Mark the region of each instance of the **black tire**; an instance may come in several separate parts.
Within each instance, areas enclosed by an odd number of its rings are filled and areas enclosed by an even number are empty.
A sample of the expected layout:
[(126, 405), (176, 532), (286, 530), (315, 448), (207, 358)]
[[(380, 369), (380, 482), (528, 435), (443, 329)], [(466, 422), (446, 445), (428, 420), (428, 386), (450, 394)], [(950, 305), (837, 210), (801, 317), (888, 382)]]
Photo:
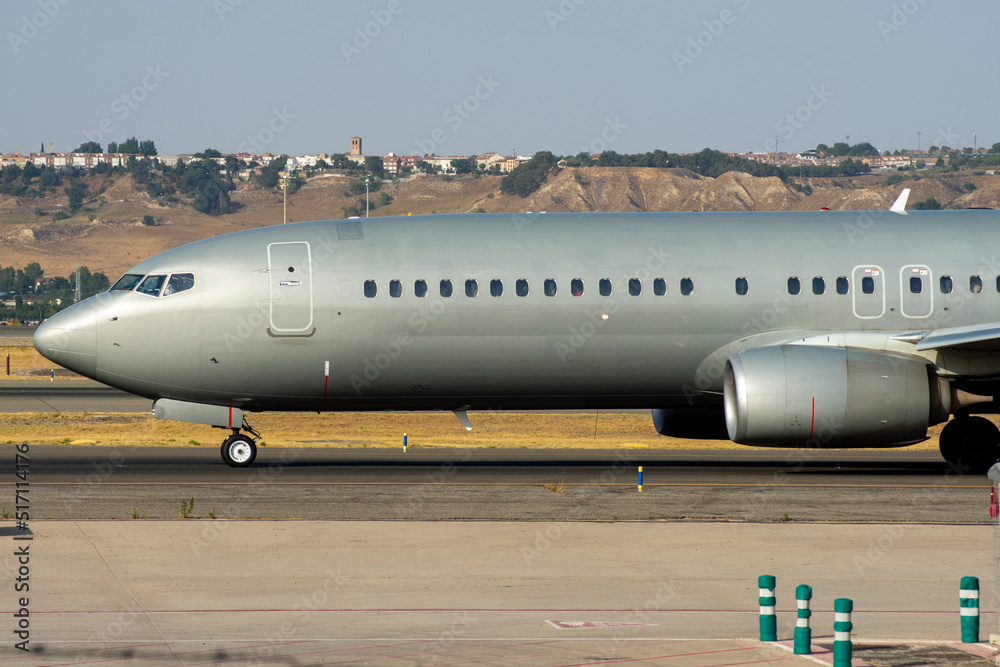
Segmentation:
[(1000, 430), (990, 421), (982, 417), (958, 417), (949, 422), (942, 431), (939, 441), (939, 449), (945, 460), (958, 472), (965, 474), (985, 474), (993, 464), (1000, 460)]
[(237, 434), (228, 437), (224, 442), (221, 449), (221, 455), (223, 460), (228, 466), (237, 468), (248, 467), (252, 464), (256, 457), (257, 453), (257, 448), (252, 438), (242, 434)]

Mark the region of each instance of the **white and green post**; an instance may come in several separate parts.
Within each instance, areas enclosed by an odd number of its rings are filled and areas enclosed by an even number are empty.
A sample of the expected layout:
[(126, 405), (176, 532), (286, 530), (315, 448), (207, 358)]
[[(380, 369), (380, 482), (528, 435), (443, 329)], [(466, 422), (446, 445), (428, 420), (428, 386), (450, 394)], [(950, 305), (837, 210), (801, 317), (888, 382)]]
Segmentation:
[(834, 626), (833, 661), (834, 667), (852, 667), (852, 650), (851, 633), (853, 626), (851, 619), (851, 614), (853, 610), (853, 601), (846, 598), (835, 599), (834, 606), (835, 615)]
[(795, 592), (797, 604), (797, 618), (793, 636), (793, 653), (803, 655), (811, 654), (811, 636), (810, 619), (811, 615), (810, 604), (813, 589), (807, 585), (798, 585)]
[(962, 577), (960, 583), (961, 642), (966, 643), (979, 643), (979, 581), (977, 577)]
[(777, 628), (775, 610), (776, 600), (775, 596), (776, 578), (771, 575), (763, 575), (758, 577), (760, 616), (759, 624), (760, 630), (760, 641), (777, 641)]

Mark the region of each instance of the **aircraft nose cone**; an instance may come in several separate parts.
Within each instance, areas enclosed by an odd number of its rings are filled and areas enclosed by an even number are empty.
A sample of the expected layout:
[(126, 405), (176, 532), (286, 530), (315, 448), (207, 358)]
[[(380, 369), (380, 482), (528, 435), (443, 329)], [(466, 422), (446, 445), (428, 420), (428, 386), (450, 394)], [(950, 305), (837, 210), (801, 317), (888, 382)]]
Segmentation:
[(33, 341), (35, 348), (44, 356), (59, 365), (85, 376), (93, 378), (96, 372), (96, 297), (91, 297), (58, 313), (41, 324), (34, 334)]

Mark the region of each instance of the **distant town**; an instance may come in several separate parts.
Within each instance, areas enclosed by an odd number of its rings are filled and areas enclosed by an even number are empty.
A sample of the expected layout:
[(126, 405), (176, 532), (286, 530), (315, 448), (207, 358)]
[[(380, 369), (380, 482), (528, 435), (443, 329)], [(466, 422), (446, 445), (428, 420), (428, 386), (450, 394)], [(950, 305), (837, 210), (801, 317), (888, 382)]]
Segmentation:
[[(285, 158), (284, 171), (290, 173), (309, 168), (336, 167), (337, 161), (344, 160), (363, 167), (369, 157), (381, 159), (382, 173), (393, 176), (419, 172), (449, 174), (463, 171), (455, 162), (474, 164), (482, 172), (507, 175), (517, 167), (531, 160), (531, 156), (507, 155), (491, 152), (474, 155), (397, 155), (391, 152), (381, 156), (364, 155), (361, 137), (351, 137), (349, 151), (339, 154), (323, 153), (298, 155), (240, 152), (231, 154), (239, 164), (241, 174), (233, 174), (245, 179), (281, 158)], [(891, 171), (947, 165), (950, 159), (959, 156), (966, 158), (1000, 153), (1000, 146), (957, 149), (933, 146), (926, 150), (912, 149), (879, 152), (869, 144), (862, 144), (871, 148), (860, 154), (856, 151), (838, 151), (823, 146), (797, 153), (767, 152), (725, 153), (729, 156), (780, 167), (821, 166), (837, 167), (847, 160), (853, 160), (867, 165), (871, 171)], [(92, 169), (103, 164), (113, 167), (126, 167), (130, 158), (154, 157), (165, 167), (200, 159), (209, 159), (225, 166), (227, 157), (221, 155), (208, 157), (203, 154), (181, 154), (169, 156), (134, 152), (52, 152), (48, 152), (37, 152), (24, 155), (18, 152), (0, 154), (0, 168), (11, 165), (22, 167), (30, 163), (37, 167)], [(597, 164), (603, 154), (580, 155), (560, 160), (558, 166), (575, 166), (583, 156)], [(849, 149), (846, 144), (834, 144)]]

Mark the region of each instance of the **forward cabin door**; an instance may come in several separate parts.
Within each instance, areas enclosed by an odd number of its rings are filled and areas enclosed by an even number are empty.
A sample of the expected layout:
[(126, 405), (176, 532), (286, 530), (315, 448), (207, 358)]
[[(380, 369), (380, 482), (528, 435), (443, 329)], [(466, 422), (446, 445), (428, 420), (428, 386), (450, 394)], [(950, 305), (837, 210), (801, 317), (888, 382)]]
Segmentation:
[(313, 324), (313, 295), (310, 246), (308, 242), (282, 242), (269, 244), (267, 248), (268, 262), (270, 316), (269, 333), (275, 336), (311, 336), (315, 331)]

